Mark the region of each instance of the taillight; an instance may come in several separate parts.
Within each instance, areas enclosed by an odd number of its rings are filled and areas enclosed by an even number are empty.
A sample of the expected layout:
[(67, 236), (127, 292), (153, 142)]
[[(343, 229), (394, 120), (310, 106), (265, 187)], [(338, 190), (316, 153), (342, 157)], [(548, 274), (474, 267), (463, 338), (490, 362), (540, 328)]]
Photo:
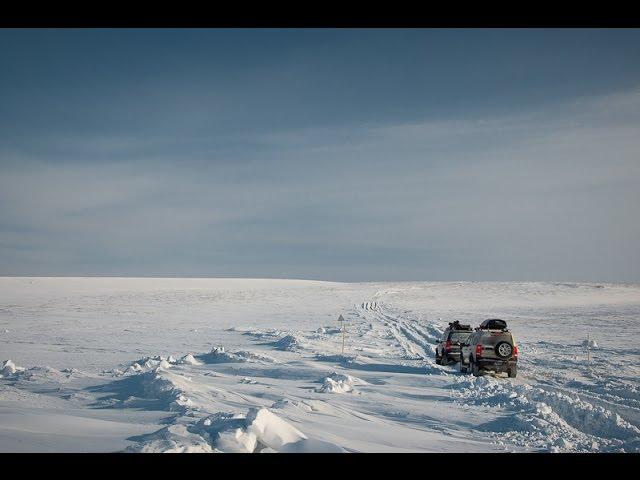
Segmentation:
[(444, 348), (446, 351), (450, 351), (451, 349), (451, 341), (449, 340), (447, 340), (445, 344)]
[(476, 348), (475, 353), (476, 353), (476, 357), (478, 357), (482, 356), (482, 354), (483, 346), (479, 344), (475, 346), (477, 347)]
[(514, 357), (518, 357), (518, 349), (517, 345), (514, 345), (513, 351), (513, 355)]

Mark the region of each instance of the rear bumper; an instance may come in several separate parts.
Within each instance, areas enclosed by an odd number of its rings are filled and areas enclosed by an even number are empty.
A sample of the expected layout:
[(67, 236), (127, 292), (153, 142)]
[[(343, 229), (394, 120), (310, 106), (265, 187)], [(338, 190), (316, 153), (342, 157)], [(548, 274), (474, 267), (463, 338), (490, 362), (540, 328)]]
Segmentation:
[(458, 361), (460, 360), (460, 356), (461, 354), (459, 350), (457, 351), (453, 351), (443, 352), (443, 358), (445, 358)]
[(500, 360), (496, 359), (478, 359), (477, 364), (480, 369), (487, 370), (492, 370), (498, 372), (505, 372), (509, 369), (515, 367), (517, 364), (517, 359)]

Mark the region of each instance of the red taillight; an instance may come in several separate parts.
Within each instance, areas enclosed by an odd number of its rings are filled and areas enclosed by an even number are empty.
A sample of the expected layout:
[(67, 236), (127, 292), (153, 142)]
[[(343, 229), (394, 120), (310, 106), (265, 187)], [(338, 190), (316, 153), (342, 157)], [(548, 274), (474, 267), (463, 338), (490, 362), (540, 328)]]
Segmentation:
[(482, 356), (482, 354), (483, 346), (479, 344), (477, 345), (476, 346), (476, 357), (478, 357)]
[(449, 340), (447, 340), (445, 344), (444, 348), (446, 351), (450, 351), (451, 349), (451, 341)]
[(513, 351), (513, 355), (514, 357), (518, 357), (518, 349), (517, 345), (514, 345)]

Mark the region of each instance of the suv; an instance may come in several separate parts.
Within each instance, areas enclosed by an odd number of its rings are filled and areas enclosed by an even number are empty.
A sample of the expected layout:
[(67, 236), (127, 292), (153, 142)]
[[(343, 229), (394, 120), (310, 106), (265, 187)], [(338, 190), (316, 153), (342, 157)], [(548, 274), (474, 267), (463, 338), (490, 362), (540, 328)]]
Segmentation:
[(484, 321), (468, 338), (461, 347), (460, 362), (460, 372), (465, 373), (471, 372), (474, 376), (480, 376), (483, 371), (491, 370), (497, 373), (507, 373), (508, 377), (515, 378), (517, 373), (518, 348), (512, 334), (508, 329), (505, 321), (497, 319), (490, 319)]
[(446, 365), (452, 360), (456, 362), (460, 360), (460, 344), (466, 342), (468, 338), (473, 332), (473, 331), (470, 325), (462, 325), (457, 321), (449, 323), (449, 327), (445, 330), (440, 341), (436, 347), (435, 356), (436, 365)]

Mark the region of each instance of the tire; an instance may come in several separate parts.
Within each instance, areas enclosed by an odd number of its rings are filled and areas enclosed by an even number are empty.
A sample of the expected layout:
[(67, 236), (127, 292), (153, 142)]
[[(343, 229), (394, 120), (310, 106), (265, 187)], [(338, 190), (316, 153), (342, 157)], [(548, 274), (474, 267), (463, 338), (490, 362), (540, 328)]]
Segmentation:
[(517, 374), (517, 367), (515, 364), (514, 366), (508, 369), (507, 372), (509, 378), (516, 378)]
[(503, 341), (497, 344), (494, 349), (495, 353), (498, 357), (503, 359), (510, 358), (513, 352), (513, 346), (509, 342)]
[(468, 368), (461, 360), (459, 369), (460, 373), (468, 373)]
[(473, 376), (478, 377), (481, 375), (480, 369), (475, 361), (474, 362), (471, 356), (470, 359), (470, 366)]
[(441, 362), (440, 364), (444, 366), (448, 365), (448, 359), (445, 353), (441, 357)]
[(435, 362), (437, 365), (441, 365), (442, 364), (442, 360), (440, 356), (439, 357), (437, 353), (436, 354), (435, 358)]

